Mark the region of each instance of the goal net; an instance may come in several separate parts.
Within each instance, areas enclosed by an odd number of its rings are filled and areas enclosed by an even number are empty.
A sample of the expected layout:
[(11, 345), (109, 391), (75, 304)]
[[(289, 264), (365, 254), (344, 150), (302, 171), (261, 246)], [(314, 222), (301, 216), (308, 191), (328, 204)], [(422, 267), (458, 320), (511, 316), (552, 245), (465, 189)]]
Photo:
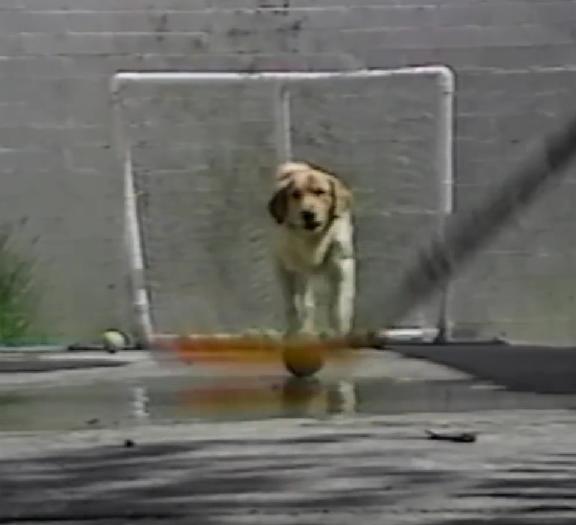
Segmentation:
[[(116, 122), (126, 184), (126, 220), (137, 327), (146, 334), (243, 333), (249, 330), (282, 330), (284, 323), (280, 294), (273, 270), (270, 240), (272, 220), (267, 213), (267, 203), (273, 189), (273, 173), (278, 162), (289, 158), (313, 162), (340, 176), (354, 191), (358, 270), (355, 329), (380, 329), (388, 295), (405, 269), (412, 253), (438, 225), (447, 209), (451, 178), (451, 101), (446, 94), (446, 69), (430, 67), (385, 71), (326, 73), (203, 74), (199, 73), (120, 73), (113, 79)], [(438, 304), (419, 307), (405, 323), (432, 326), (437, 322)]]

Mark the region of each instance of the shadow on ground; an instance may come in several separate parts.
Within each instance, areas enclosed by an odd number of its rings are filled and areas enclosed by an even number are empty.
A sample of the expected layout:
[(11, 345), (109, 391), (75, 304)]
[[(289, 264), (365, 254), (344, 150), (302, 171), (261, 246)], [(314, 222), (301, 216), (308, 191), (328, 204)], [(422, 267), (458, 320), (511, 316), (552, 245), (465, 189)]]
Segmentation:
[(563, 348), (498, 344), (450, 344), (446, 345), (400, 345), (392, 349), (407, 357), (424, 359), (463, 371), (483, 380), (487, 380), (512, 390), (542, 393), (569, 394), (576, 393), (576, 348)]
[[(547, 437), (537, 432), (514, 442), (499, 438), (471, 445), (443, 444), (420, 438), (409, 425), (383, 422), (372, 427), (351, 421), (331, 431), (282, 438), (208, 439), (147, 443), (143, 435), (131, 447), (122, 442), (80, 450), (64, 450), (29, 458), (0, 460), (0, 523), (190, 523), (209, 524), (216, 523), (349, 523), (355, 519), (365, 523), (416, 523), (466, 525), (485, 523), (508, 525), (536, 524), (569, 525), (576, 519), (576, 454), (570, 451), (563, 431)], [(512, 432), (514, 419), (504, 424)]]

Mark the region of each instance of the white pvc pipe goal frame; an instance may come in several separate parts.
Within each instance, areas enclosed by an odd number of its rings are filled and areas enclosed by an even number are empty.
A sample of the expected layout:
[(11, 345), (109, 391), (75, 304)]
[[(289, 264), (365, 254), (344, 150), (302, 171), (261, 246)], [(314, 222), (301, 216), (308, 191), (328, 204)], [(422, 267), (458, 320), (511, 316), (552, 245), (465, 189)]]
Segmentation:
[[(145, 275), (145, 263), (135, 187), (130, 140), (123, 109), (123, 90), (127, 85), (141, 83), (161, 85), (196, 84), (212, 84), (265, 83), (270, 84), (275, 93), (274, 115), (275, 119), (275, 142), (278, 161), (289, 160), (292, 154), (290, 115), (290, 84), (334, 79), (339, 81), (407, 76), (432, 76), (438, 84), (437, 92), (439, 113), (437, 120), (435, 167), (439, 192), (439, 213), (438, 228), (443, 229), (446, 219), (454, 210), (453, 145), (455, 78), (453, 71), (444, 65), (391, 69), (377, 69), (353, 71), (323, 72), (269, 72), (247, 73), (224, 72), (220, 73), (204, 72), (121, 72), (114, 75), (110, 84), (114, 115), (114, 132), (117, 152), (123, 168), (123, 189), (125, 220), (125, 238), (129, 261), (129, 271), (134, 319), (134, 335), (141, 345), (150, 345), (155, 333)], [(447, 286), (442, 293), (437, 327), (441, 338), (447, 337), (450, 317), (449, 290)]]

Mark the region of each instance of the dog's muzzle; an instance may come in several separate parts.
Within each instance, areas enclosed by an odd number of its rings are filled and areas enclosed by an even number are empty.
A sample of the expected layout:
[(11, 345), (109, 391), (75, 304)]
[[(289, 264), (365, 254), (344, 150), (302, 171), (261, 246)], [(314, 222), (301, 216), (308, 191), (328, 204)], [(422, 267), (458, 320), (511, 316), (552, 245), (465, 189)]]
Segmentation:
[(318, 221), (315, 214), (310, 211), (302, 211), (301, 214), (304, 229), (311, 231), (315, 231), (321, 226), (321, 222)]

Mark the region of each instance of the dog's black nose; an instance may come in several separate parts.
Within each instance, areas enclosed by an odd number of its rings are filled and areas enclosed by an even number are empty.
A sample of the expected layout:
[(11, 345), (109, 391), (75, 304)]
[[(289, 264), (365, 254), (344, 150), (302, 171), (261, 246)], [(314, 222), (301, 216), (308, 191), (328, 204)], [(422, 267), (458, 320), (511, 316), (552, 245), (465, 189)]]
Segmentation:
[(315, 215), (313, 212), (306, 210), (305, 210), (301, 212), (302, 219), (306, 222), (313, 222), (315, 219)]

